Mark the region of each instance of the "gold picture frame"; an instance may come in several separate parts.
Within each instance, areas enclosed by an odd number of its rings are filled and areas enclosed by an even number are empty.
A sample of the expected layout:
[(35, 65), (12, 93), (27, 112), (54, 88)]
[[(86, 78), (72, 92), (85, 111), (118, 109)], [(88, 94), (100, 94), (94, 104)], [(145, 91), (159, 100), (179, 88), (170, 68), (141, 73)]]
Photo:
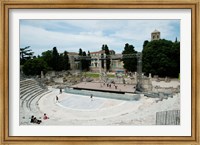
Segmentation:
[[(140, 1), (134, 0), (127, 0), (123, 1), (119, 0), (98, 0), (94, 1), (90, 0), (83, 1), (79, 0), (75, 1), (71, 0), (58, 0), (54, 1), (46, 0), (31, 0), (27, 1), (17, 0), (1, 0), (1, 36), (0, 63), (1, 69), (0, 74), (0, 83), (1, 81), (0, 90), (0, 102), (1, 100), (0, 108), (1, 136), (1, 143), (6, 145), (11, 144), (54, 144), (63, 144), (98, 145), (103, 144), (108, 145), (117, 144), (121, 145), (122, 144), (181, 144), (195, 145), (200, 144), (199, 124), (200, 120), (199, 118), (200, 114), (200, 96), (198, 88), (200, 82), (199, 75), (200, 71), (199, 69), (200, 61), (199, 63), (200, 47), (199, 27), (200, 5), (200, 0), (165, 0), (161, 1), (145, 0)], [(192, 37), (192, 92), (192, 127), (192, 136), (149, 136), (148, 137), (142, 136), (100, 136), (102, 137), (93, 136), (55, 137), (29, 136), (31, 137), (19, 136), (9, 136), (9, 117), (8, 113), (9, 109), (9, 89), (8, 91), (9, 83), (9, 60), (8, 62), (9, 54), (9, 38), (8, 34), (9, 30), (9, 9), (37, 9), (45, 9), (49, 8), (51, 9), (74, 8), (81, 8), (86, 9), (90, 8), (97, 9), (104, 8), (123, 9), (121, 8), (130, 9), (132, 8), (137, 9), (191, 9), (192, 17), (192, 27), (191, 31)]]

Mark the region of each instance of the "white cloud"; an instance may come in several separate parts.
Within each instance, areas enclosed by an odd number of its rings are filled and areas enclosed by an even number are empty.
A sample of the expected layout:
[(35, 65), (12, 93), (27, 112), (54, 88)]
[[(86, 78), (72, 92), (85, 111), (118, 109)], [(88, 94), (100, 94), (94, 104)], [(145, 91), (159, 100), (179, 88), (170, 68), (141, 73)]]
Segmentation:
[[(174, 22), (169, 20), (155, 20), (157, 21), (149, 20), (150, 21), (142, 20), (62, 20), (50, 21), (46, 20), (40, 21), (33, 21), (26, 24), (21, 23), (20, 28), (20, 47), (30, 46), (36, 55), (46, 50), (49, 50), (56, 46), (59, 52), (68, 51), (78, 52), (79, 48), (81, 48), (85, 51), (96, 51), (101, 49), (102, 44), (108, 44), (109, 48), (114, 50), (118, 52), (122, 52), (124, 47), (125, 43), (129, 43), (134, 45), (136, 50), (141, 51), (144, 40), (150, 40), (151, 33), (155, 28), (161, 32), (161, 38), (163, 38), (175, 40), (175, 36), (179, 38), (179, 32), (174, 24), (179, 25), (178, 21)], [(23, 21), (26, 22), (26, 20)]]

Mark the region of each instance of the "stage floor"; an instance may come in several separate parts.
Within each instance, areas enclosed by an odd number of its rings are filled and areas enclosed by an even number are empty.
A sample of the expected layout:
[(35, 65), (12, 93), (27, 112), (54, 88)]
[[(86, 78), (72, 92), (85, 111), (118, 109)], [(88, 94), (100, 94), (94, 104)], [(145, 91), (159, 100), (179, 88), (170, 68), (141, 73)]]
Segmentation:
[[(71, 88), (76, 89), (82, 89), (96, 91), (110, 92), (121, 93), (134, 93), (135, 91), (135, 85), (129, 85), (125, 84), (127, 85), (121, 84), (115, 84), (116, 85), (112, 84), (111, 83), (111, 87), (107, 86), (107, 84), (95, 82), (81, 82), (81, 83), (71, 86)], [(115, 86), (117, 86), (116, 88)]]

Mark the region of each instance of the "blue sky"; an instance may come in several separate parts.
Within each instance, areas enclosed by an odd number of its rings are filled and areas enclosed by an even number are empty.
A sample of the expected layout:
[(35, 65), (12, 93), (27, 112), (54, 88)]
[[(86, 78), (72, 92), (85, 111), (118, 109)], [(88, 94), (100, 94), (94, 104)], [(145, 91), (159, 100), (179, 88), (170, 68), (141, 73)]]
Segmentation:
[(121, 53), (124, 48), (126, 42), (134, 46), (136, 51), (142, 51), (143, 42), (146, 40), (151, 40), (151, 33), (156, 29), (161, 32), (161, 39), (165, 39), (174, 41), (176, 37), (180, 41), (180, 20), (20, 20), (20, 48), (30, 46), (35, 55), (41, 55), (41, 53), (48, 50), (52, 50), (53, 47), (57, 47), (60, 54), (65, 51), (72, 52), (78, 52), (80, 47), (84, 51), (89, 51), (91, 52), (100, 50), (103, 44), (107, 44), (110, 50), (113, 50), (117, 53)]

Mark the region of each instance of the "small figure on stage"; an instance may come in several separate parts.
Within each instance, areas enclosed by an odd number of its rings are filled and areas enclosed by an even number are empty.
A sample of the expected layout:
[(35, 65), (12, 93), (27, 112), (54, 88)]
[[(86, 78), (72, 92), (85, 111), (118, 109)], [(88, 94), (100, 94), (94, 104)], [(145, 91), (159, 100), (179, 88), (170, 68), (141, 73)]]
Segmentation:
[(93, 94), (90, 95), (91, 101), (93, 101)]
[(59, 99), (57, 95), (56, 98), (56, 103), (60, 102), (58, 101)]

